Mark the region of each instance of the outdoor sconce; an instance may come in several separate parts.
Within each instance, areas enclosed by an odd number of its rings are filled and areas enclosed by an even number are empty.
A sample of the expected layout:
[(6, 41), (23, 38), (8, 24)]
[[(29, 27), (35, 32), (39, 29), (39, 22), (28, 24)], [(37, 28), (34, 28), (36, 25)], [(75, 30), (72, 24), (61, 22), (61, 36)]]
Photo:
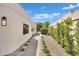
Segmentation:
[(6, 17), (2, 17), (1, 20), (1, 24), (2, 26), (6, 26), (7, 25), (7, 21)]

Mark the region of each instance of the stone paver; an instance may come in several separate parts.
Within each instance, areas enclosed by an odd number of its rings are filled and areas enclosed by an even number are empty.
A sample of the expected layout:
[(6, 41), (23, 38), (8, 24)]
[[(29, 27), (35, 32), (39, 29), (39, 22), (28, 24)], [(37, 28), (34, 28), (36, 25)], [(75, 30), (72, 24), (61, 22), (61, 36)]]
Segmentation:
[(56, 56), (69, 56), (69, 54), (67, 54), (61, 46), (61, 45), (58, 44), (52, 37), (48, 36), (44, 36), (44, 40), (51, 54), (51, 55)]
[[(37, 39), (34, 38), (37, 36), (34, 36), (28, 44), (28, 46), (23, 46), (25, 45), (22, 46), (14, 52), (8, 55), (9, 56), (36, 56), (37, 46), (38, 42)], [(23, 47), (25, 50), (24, 51), (20, 51)], [(26, 43), (27, 43), (27, 42), (26, 41)]]

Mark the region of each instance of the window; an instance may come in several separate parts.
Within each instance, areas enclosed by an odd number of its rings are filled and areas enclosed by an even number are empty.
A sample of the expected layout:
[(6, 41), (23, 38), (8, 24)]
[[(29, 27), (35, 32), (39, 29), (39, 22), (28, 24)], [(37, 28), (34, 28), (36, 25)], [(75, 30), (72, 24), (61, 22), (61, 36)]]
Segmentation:
[(1, 20), (1, 26), (6, 26), (7, 25), (7, 21), (6, 17), (2, 17)]
[(29, 33), (29, 25), (25, 24), (23, 24), (23, 34), (25, 34)]

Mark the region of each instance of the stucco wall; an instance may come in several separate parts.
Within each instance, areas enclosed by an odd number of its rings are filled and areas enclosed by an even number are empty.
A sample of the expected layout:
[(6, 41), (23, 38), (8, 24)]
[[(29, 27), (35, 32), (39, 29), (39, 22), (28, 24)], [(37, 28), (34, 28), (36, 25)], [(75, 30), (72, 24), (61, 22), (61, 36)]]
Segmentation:
[(72, 19), (75, 20), (75, 19), (79, 19), (79, 9), (74, 11), (73, 11), (72, 15)]
[[(6, 4), (8, 5), (4, 4), (0, 4), (0, 20), (4, 15), (7, 19), (7, 26), (1, 26), (1, 20), (0, 23), (0, 55), (3, 55), (8, 54), (14, 51), (21, 45), (26, 41), (32, 36), (31, 29), (30, 31), (31, 27), (31, 23), (27, 15), (26, 18), (25, 18), (15, 10), (10, 7), (13, 7), (17, 5), (15, 4)], [(28, 30), (30, 30), (28, 34), (23, 35), (23, 23), (28, 24), (30, 29)]]
[(57, 21), (60, 22), (68, 18), (69, 17), (73, 18), (72, 19), (72, 20), (79, 19), (79, 9), (77, 10), (75, 10), (70, 12), (66, 14)]
[(57, 23), (61, 23), (62, 22), (69, 17), (73, 18), (72, 19), (72, 20), (79, 19), (79, 9), (77, 10), (71, 11), (66, 14), (59, 19), (58, 18), (58, 22), (57, 20), (54, 24), (49, 25), (51, 26), (55, 26)]
[(34, 31), (31, 33), (34, 34), (36, 33), (36, 24), (32, 22), (32, 28), (34, 28)]

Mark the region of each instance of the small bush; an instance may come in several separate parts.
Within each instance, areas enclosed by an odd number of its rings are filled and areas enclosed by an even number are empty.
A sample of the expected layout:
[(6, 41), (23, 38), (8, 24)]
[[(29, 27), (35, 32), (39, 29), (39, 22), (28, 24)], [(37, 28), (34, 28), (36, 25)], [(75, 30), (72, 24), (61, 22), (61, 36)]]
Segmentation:
[(48, 31), (49, 30), (45, 28), (41, 28), (41, 34), (46, 35), (47, 35)]

